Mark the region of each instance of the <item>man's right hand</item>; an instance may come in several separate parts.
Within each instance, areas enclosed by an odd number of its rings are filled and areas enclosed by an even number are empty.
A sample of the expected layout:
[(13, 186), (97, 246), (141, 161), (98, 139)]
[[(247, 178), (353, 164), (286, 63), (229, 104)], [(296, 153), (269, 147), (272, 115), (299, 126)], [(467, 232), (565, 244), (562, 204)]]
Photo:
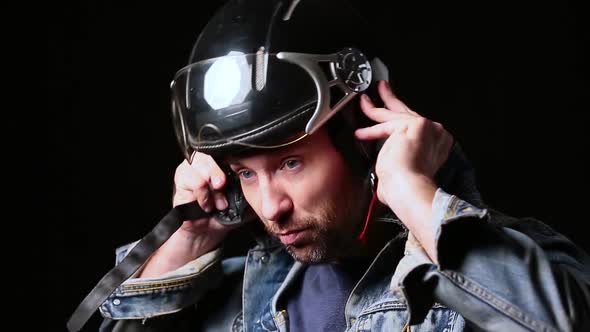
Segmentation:
[[(204, 254), (216, 248), (225, 237), (228, 232), (237, 226), (226, 226), (219, 223), (213, 217), (196, 220), (190, 220), (184, 221), (180, 228), (155, 252), (146, 264), (140, 275), (141, 278), (158, 276), (162, 274), (176, 269)], [(226, 176), (214, 160), (208, 155), (196, 152), (191, 165), (185, 159), (176, 169), (174, 180), (173, 206), (195, 201), (207, 212), (211, 212), (215, 210), (224, 210), (228, 205), (226, 198), (222, 190), (226, 182)]]

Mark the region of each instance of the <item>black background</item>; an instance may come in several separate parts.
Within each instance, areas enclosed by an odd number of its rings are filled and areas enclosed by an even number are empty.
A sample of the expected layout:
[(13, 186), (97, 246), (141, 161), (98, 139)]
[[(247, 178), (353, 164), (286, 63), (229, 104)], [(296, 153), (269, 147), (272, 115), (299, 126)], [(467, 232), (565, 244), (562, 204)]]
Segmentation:
[[(476, 167), (481, 191), (488, 204), (515, 216), (535, 216), (556, 228), (588, 251), (588, 164), (586, 156), (589, 150), (587, 123), (589, 107), (587, 54), (588, 30), (582, 26), (583, 14), (577, 4), (565, 1), (557, 3), (496, 1), (485, 3), (463, 1), (445, 4), (416, 1), (394, 1), (385, 3), (364, 0), (354, 2), (374, 23), (388, 52), (382, 57), (390, 66), (392, 83), (399, 97), (417, 112), (443, 123), (460, 143)], [(53, 147), (48, 170), (58, 182), (48, 192), (54, 226), (48, 235), (47, 255), (54, 287), (52, 295), (59, 305), (53, 307), (60, 331), (77, 304), (114, 263), (114, 248), (143, 236), (169, 209), (174, 169), (182, 158), (173, 135), (170, 117), (169, 84), (175, 71), (185, 65), (190, 49), (200, 30), (221, 1), (172, 1), (156, 4), (134, 1), (81, 1), (59, 9), (51, 18), (48, 31), (49, 65), (49, 102), (57, 121), (48, 138)], [(85, 330), (96, 330), (99, 319), (96, 315)]]

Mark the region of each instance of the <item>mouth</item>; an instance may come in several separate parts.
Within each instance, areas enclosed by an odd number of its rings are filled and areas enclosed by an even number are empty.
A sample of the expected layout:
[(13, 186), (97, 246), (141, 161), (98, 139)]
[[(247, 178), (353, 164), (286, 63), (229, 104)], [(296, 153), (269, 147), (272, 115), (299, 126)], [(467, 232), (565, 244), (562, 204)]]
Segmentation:
[(287, 246), (296, 244), (297, 241), (301, 239), (309, 228), (305, 228), (303, 229), (295, 230), (282, 232), (278, 234), (277, 235), (282, 243)]

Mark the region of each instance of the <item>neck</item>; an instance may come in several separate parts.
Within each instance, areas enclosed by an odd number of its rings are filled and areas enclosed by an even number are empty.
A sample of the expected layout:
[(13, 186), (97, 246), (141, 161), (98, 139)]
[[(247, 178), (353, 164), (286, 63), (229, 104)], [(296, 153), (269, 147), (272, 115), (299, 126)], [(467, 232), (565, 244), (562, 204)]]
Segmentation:
[(382, 211), (383, 211), (387, 208), (382, 205), (378, 204), (380, 206), (375, 208), (366, 230), (365, 235), (363, 240), (357, 240), (352, 247), (338, 259), (333, 262), (337, 262), (348, 259), (353, 259), (372, 258), (376, 256), (390, 240), (400, 233), (404, 231), (402, 227), (395, 223), (378, 221), (379, 217), (383, 215)]

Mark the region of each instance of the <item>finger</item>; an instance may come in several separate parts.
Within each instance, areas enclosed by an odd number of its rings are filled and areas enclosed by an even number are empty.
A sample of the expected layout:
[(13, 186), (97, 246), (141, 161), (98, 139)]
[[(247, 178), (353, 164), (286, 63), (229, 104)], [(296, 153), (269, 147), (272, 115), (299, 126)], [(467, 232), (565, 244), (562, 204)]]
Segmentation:
[(219, 190), (223, 188), (225, 184), (226, 176), (214, 159), (210, 156), (206, 154), (200, 153), (196, 153), (191, 166), (201, 174), (209, 184), (210, 188), (213, 190)]
[(203, 178), (199, 176), (196, 180), (193, 180), (189, 183), (184, 182), (180, 182), (178, 186), (174, 196), (173, 205), (175, 206), (186, 203), (196, 201), (203, 210), (208, 213), (212, 211), (214, 207), (214, 204), (210, 190), (209, 190), (207, 182)]
[(403, 121), (390, 121), (382, 123), (369, 127), (358, 129), (355, 131), (355, 135), (358, 139), (365, 140), (372, 140), (376, 139), (387, 138), (396, 131), (403, 132), (407, 130), (407, 122)]
[(226, 176), (217, 163), (211, 156), (204, 154), (199, 154), (201, 155), (195, 156), (200, 164), (197, 168), (198, 170), (207, 181), (209, 185), (210, 189), (208, 198), (212, 201), (208, 205), (214, 206), (218, 210), (224, 210), (229, 206), (225, 195), (222, 190), (225, 184)]
[(372, 106), (374, 105), (370, 99), (366, 94), (361, 97), (361, 109), (366, 116), (370, 119), (376, 122), (380, 123), (398, 119), (404, 119), (410, 116), (406, 113), (396, 112), (391, 112), (390, 110), (383, 108), (379, 108)]
[(212, 193), (215, 206), (217, 210), (224, 210), (228, 207), (228, 203), (225, 195), (223, 191), (213, 191)]
[(415, 112), (414, 112), (408, 107), (399, 99), (396, 97), (391, 88), (389, 82), (384, 80), (379, 82), (378, 86), (378, 90), (379, 94), (385, 105), (389, 110), (396, 112), (400, 112), (409, 113), (413, 115), (419, 115)]
[(360, 104), (362, 109), (371, 109), (376, 107), (368, 95), (364, 94), (362, 94), (360, 100), (361, 98)]
[(200, 206), (207, 212), (211, 211), (214, 205), (210, 194), (209, 183), (205, 176), (203, 176), (199, 170), (199, 167), (195, 167), (195, 162), (191, 166), (185, 161), (176, 169), (175, 180), (175, 189), (173, 201), (174, 206), (194, 201), (197, 201)]
[(207, 185), (202, 176), (198, 171), (190, 166), (186, 160), (182, 164), (177, 167), (174, 180), (175, 188), (179, 191), (187, 191), (191, 192), (202, 186), (206, 186)]

